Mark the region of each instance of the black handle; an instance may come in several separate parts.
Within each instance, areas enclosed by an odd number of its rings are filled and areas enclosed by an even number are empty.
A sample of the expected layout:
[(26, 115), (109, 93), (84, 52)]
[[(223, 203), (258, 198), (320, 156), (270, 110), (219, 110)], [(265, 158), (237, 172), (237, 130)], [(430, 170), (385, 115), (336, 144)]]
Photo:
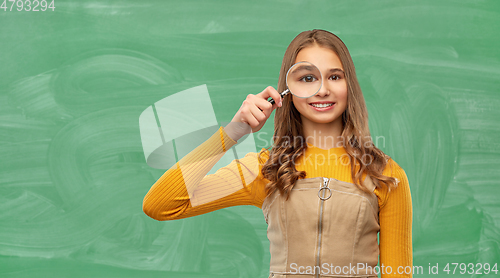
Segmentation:
[[(283, 98), (289, 91), (290, 93), (289, 89), (287, 89), (281, 93), (280, 92), (280, 96)], [(273, 106), (275, 102), (274, 99), (271, 98), (267, 101), (270, 102)]]

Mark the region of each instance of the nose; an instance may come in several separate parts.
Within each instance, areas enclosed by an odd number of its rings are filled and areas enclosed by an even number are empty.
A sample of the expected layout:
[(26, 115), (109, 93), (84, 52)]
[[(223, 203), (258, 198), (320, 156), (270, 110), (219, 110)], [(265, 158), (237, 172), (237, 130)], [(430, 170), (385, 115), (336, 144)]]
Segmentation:
[(328, 86), (328, 82), (326, 82), (322, 77), (321, 82), (321, 86), (319, 90), (316, 95), (316, 96), (321, 97), (329, 96), (331, 92), (330, 93), (330, 88)]

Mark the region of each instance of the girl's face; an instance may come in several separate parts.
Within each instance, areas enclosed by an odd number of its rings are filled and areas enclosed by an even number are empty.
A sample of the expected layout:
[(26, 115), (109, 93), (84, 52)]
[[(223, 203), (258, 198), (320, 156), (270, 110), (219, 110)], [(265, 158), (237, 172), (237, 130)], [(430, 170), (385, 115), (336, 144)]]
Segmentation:
[[(335, 125), (339, 124), (342, 125), (342, 114), (345, 110), (347, 105), (347, 85), (343, 68), (340, 59), (334, 51), (317, 45), (313, 45), (302, 49), (297, 55), (295, 62), (307, 61), (315, 65), (320, 71), (322, 75), (322, 86), (319, 92), (314, 96), (307, 98), (300, 98), (292, 95), (292, 99), (295, 106), (301, 115), (303, 125), (328, 124)], [(319, 104), (324, 103), (332, 106), (322, 107), (314, 107), (313, 104)]]

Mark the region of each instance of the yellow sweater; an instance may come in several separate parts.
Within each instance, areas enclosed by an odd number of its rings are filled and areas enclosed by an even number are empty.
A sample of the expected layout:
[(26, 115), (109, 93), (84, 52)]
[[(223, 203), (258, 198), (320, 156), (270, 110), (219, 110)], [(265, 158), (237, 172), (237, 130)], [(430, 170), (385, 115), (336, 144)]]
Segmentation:
[[(263, 186), (269, 181), (260, 174), (261, 165), (257, 162), (259, 153), (251, 152), (239, 160), (234, 160), (228, 165), (217, 170), (214, 174), (206, 175), (211, 169), (230, 148), (237, 143), (227, 135), (221, 126), (210, 138), (188, 154), (162, 175), (145, 196), (143, 203), (143, 210), (150, 217), (157, 220), (170, 220), (186, 218), (210, 212), (215, 210), (238, 205), (251, 205), (261, 208), (266, 194)], [(378, 196), (380, 229), (379, 239), (380, 253), (379, 263), (382, 268), (381, 278), (396, 277), (412, 277), (412, 274), (404, 274), (404, 267), (413, 265), (412, 246), (412, 205), (409, 185), (407, 177), (403, 169), (391, 158), (383, 174), (397, 178), (399, 182), (398, 187), (388, 194), (386, 189), (375, 188), (374, 193)], [(296, 160), (296, 169), (307, 173), (306, 178), (323, 177), (332, 177), (339, 180), (352, 183), (349, 162), (343, 147), (324, 150), (309, 144), (305, 154)], [(264, 148), (259, 152), (263, 152), (264, 161), (268, 159), (269, 152)], [(392, 274), (388, 274), (389, 270), (388, 265), (392, 268)]]

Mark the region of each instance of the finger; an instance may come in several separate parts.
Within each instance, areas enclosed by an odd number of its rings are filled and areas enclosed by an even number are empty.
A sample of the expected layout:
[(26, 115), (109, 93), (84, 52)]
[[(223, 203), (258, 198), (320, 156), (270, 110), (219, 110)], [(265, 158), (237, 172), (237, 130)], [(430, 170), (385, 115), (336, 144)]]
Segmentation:
[(274, 102), (278, 104), (279, 108), (281, 106), (282, 102), (282, 98), (278, 92), (272, 86), (268, 86), (265, 90), (260, 93), (262, 94), (261, 96), (267, 101), (270, 96), (274, 101)]
[(282, 99), (281, 98), (281, 102), (275, 102), (273, 98), (271, 98), (266, 102), (270, 102), (268, 103), (272, 104), (270, 111), (271, 112), (275, 109), (279, 107), (281, 107), (282, 103)]
[(263, 95), (260, 96), (256, 95), (251, 100), (259, 109), (264, 110), (268, 110), (272, 108), (273, 104), (268, 101), (267, 98), (264, 98), (262, 97)]
[[(253, 111), (251, 111), (254, 109), (260, 110), (254, 106), (254, 105), (248, 105), (250, 106), (246, 109), (241, 111), (241, 117), (242, 117), (241, 121), (246, 123), (249, 125), (253, 128), (259, 125), (259, 121), (257, 120), (253, 114)], [(253, 106), (253, 109), (252, 109), (252, 106)]]
[(248, 95), (246, 100), (245, 101), (248, 106), (248, 107), (253, 106), (257, 106), (261, 111), (270, 109), (271, 107), (272, 109), (272, 104), (270, 103), (266, 100), (262, 98), (264, 95), (259, 94), (257, 95)]
[[(250, 107), (250, 110), (253, 116), (253, 118), (258, 122), (257, 126), (268, 118), (268, 115), (264, 112), (267, 110), (269, 110), (269, 108), (265, 108), (265, 110), (263, 111), (256, 105)], [(265, 102), (265, 106), (270, 105), (267, 101), (259, 100)]]
[(272, 104), (268, 101), (265, 100), (261, 98), (257, 98), (256, 100), (255, 98), (255, 104), (265, 115), (267, 118), (271, 114), (274, 109), (278, 107), (278, 104), (274, 103), (275, 104)]
[(282, 97), (279, 92), (275, 89), (273, 87), (269, 86), (268, 89), (272, 98), (277, 104), (278, 107), (281, 107), (282, 105)]

